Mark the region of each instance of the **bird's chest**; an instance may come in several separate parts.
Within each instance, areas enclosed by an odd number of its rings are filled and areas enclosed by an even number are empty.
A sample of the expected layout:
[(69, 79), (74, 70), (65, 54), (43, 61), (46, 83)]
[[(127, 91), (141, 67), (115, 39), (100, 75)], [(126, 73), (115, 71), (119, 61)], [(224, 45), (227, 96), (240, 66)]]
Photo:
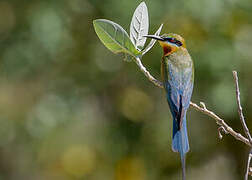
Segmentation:
[(182, 82), (183, 80), (184, 75), (187, 74), (187, 71), (190, 71), (190, 68), (192, 65), (191, 61), (188, 61), (185, 56), (178, 56), (175, 55), (171, 56), (163, 57), (161, 64), (161, 73), (163, 82), (171, 81), (175, 81)]

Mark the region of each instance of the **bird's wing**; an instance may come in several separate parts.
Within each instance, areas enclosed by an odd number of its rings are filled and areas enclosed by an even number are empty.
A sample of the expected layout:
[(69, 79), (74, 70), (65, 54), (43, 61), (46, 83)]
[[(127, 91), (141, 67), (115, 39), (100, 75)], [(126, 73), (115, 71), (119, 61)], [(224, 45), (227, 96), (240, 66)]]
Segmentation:
[(165, 86), (167, 94), (167, 99), (170, 106), (171, 111), (174, 118), (177, 122), (177, 123), (181, 128), (181, 123), (184, 116), (185, 111), (187, 110), (189, 106), (192, 93), (193, 85), (193, 72), (192, 67), (183, 67), (183, 68), (175, 66), (174, 64), (168, 61), (167, 66), (168, 71), (167, 72), (167, 77), (165, 81)]

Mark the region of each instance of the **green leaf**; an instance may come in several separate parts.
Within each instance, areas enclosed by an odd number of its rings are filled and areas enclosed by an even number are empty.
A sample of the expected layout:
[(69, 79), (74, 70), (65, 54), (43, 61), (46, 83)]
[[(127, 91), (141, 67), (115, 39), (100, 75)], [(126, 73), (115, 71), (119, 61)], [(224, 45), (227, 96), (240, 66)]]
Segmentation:
[(130, 38), (133, 43), (135, 46), (137, 48), (141, 50), (142, 50), (146, 41), (146, 37), (143, 37), (143, 36), (148, 34), (149, 24), (148, 12), (146, 4), (143, 2), (139, 4), (139, 5), (136, 9), (133, 15), (132, 20), (130, 26)]
[(141, 55), (141, 52), (140, 52), (135, 48), (130, 39), (126, 31), (119, 25), (111, 21), (104, 19), (96, 19), (98, 20), (94, 20), (93, 23), (95, 31), (99, 38), (106, 47), (110, 50), (115, 53), (121, 53), (119, 52), (127, 53), (135, 57)]
[[(152, 48), (156, 41), (155, 39), (152, 39), (150, 42), (142, 52), (142, 56), (143, 55), (146, 53)], [(159, 35), (162, 29), (163, 25), (162, 23), (161, 25), (157, 31), (156, 31), (154, 35), (160, 36)]]

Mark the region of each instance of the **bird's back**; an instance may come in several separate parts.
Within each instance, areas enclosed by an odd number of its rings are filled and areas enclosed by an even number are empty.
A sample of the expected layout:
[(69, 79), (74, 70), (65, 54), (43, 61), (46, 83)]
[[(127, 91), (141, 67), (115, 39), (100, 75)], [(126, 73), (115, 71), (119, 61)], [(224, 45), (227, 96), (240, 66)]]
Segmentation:
[[(173, 119), (173, 142), (172, 147), (175, 152), (183, 151), (182, 155), (189, 151), (189, 146), (186, 127), (186, 113), (189, 106), (193, 88), (193, 63), (191, 58), (189, 54), (186, 49), (181, 49), (168, 56), (163, 57), (161, 71), (162, 69), (163, 82), (165, 87), (167, 99)], [(182, 137), (178, 134), (183, 133), (184, 141), (183, 149), (180, 149), (180, 143), (178, 137)]]
[[(180, 95), (184, 97), (182, 102), (183, 106), (183, 107), (187, 109), (189, 105), (193, 87), (194, 73), (193, 62), (188, 52), (185, 48), (182, 48), (177, 51), (167, 56), (163, 57), (161, 65), (161, 71), (163, 82), (165, 86), (166, 90), (170, 95), (172, 99), (170, 99), (174, 102), (177, 102), (177, 99)], [(178, 103), (180, 102), (176, 103), (174, 104), (180, 104)]]

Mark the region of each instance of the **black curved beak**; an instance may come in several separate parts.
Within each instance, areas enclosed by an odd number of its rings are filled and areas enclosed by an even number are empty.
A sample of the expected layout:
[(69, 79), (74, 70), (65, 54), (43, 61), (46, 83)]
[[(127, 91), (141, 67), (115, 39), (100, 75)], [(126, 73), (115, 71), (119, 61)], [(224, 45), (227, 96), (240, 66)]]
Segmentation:
[(165, 40), (162, 38), (162, 37), (154, 35), (144, 35), (143, 37), (151, 38), (156, 40), (163, 41)]

